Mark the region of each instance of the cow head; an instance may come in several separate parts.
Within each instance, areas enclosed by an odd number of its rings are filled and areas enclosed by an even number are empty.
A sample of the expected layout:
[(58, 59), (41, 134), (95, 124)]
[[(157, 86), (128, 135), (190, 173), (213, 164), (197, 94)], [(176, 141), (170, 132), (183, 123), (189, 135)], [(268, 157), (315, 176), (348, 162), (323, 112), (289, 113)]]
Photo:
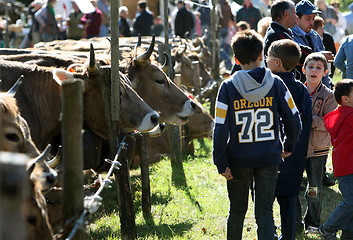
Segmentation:
[[(99, 66), (95, 61), (94, 51), (91, 51), (91, 57), (88, 65), (86, 69), (82, 69), (80, 73), (73, 73), (63, 70), (54, 69), (53, 74), (54, 78), (60, 85), (63, 80), (78, 78), (84, 79), (84, 114), (85, 124), (100, 137), (104, 139), (108, 139), (108, 127), (104, 107), (104, 98), (103, 93), (110, 90), (103, 87), (105, 81), (110, 81), (110, 76), (111, 66)], [(124, 75), (120, 73), (120, 118), (121, 130), (124, 132), (129, 132), (136, 130), (143, 132), (149, 131), (157, 125), (159, 121), (159, 114), (148, 106), (146, 102), (129, 86), (130, 82)]]
[(151, 63), (149, 59), (153, 50), (155, 42), (155, 38), (153, 37), (150, 45), (146, 52), (134, 58), (133, 53), (129, 53), (130, 62), (126, 63), (128, 77), (131, 81), (133, 89), (154, 109), (160, 112), (160, 121), (172, 124), (183, 124), (187, 122), (189, 117), (194, 113), (195, 108), (195, 104), (172, 82), (163, 71), (163, 70), (156, 65)]
[[(48, 239), (53, 239), (53, 234), (51, 226), (49, 222), (46, 201), (44, 196), (42, 192), (33, 181), (29, 180), (28, 194), (27, 194), (26, 198), (22, 207), (22, 211), (25, 223), (25, 227), (27, 236), (27, 240)], [(27, 170), (27, 172), (29, 179), (35, 169), (35, 165), (30, 165)]]

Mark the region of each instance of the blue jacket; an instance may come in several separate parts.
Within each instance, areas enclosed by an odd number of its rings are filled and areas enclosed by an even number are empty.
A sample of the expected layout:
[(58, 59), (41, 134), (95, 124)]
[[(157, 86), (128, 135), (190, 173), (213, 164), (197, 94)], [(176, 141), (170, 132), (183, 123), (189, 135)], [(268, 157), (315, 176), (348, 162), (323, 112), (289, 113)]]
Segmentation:
[[(237, 72), (229, 79), (223, 82), (219, 90), (217, 98), (215, 124), (213, 135), (213, 159), (218, 169), (219, 173), (223, 173), (227, 167), (231, 168), (250, 168), (265, 167), (274, 165), (278, 165), (283, 162), (281, 154), (283, 148), (288, 152), (292, 152), (301, 129), (301, 125), (299, 115), (297, 109), (290, 93), (281, 79), (272, 74), (270, 70), (266, 68), (257, 68), (250, 71), (241, 70)], [(280, 118), (282, 118), (286, 139), (283, 147), (280, 136)]]
[(147, 10), (142, 10), (136, 18), (135, 22), (133, 25), (133, 29), (135, 30), (136, 34), (140, 33), (142, 37), (143, 36), (150, 36), (152, 35), (151, 30), (153, 23), (153, 18), (152, 14), (146, 11)]
[(291, 156), (285, 158), (283, 163), (279, 167), (279, 172), (276, 186), (276, 190), (275, 195), (294, 195), (299, 194), (304, 169), (306, 164), (308, 145), (312, 122), (311, 99), (307, 89), (304, 84), (297, 80), (296, 81), (292, 72), (282, 72), (280, 73), (276, 73), (285, 83), (293, 98), (299, 112), (302, 124), (302, 130), (299, 136), (298, 142), (296, 143), (295, 148)]
[(292, 28), (293, 36), (295, 41), (299, 44), (311, 47), (310, 46), (306, 38), (306, 35), (308, 35), (311, 40), (313, 45), (312, 52), (317, 52), (325, 50), (322, 40), (320, 36), (316, 31), (312, 29), (309, 33), (306, 33), (296, 25), (296, 26)]
[(334, 63), (335, 66), (342, 71), (342, 78), (348, 78), (353, 79), (353, 35), (349, 35), (344, 41), (341, 45), (335, 58)]

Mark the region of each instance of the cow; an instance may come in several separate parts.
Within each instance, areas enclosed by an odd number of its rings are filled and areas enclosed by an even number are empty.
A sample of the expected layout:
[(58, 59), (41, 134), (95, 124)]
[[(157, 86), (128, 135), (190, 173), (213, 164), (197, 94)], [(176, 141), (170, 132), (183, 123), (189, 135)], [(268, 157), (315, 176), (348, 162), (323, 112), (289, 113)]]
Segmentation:
[[(0, 151), (23, 153), (30, 157), (34, 158), (39, 155), (39, 151), (31, 138), (30, 130), (27, 123), (23, 117), (21, 116), (14, 96), (15, 92), (11, 92), (14, 90), (15, 86), (7, 92), (1, 92), (0, 95), (0, 127)], [(57, 178), (57, 174), (47, 163), (43, 158), (41, 158), (34, 163), (35, 167), (33, 172), (30, 177), (32, 181), (36, 181), (38, 184), (37, 188), (44, 192), (48, 191), (56, 182)], [(16, 84), (20, 84), (20, 78)]]
[(25, 200), (22, 206), (22, 212), (25, 223), (25, 228), (26, 232), (27, 240), (49, 239), (53, 239), (54, 235), (49, 221), (47, 205), (46, 200), (40, 187), (41, 185), (38, 181), (38, 179), (34, 179), (31, 177), (35, 174), (36, 168), (36, 163), (45, 161), (48, 157), (50, 147), (45, 150), (42, 154), (35, 158), (29, 160), (27, 164), (28, 184), (28, 191), (25, 197)]
[(155, 40), (153, 35), (149, 48), (143, 53), (137, 56), (134, 56), (134, 52), (127, 53), (124, 57), (124, 62), (122, 60), (120, 69), (127, 75), (131, 82), (133, 88), (151, 107), (160, 112), (160, 121), (165, 123), (182, 125), (188, 121), (188, 117), (192, 116), (197, 108), (196, 104), (185, 95), (180, 88), (177, 87), (157, 64), (151, 63), (150, 58), (154, 48)]
[[(193, 154), (189, 151), (193, 151), (192, 140), (211, 136), (214, 124), (213, 118), (200, 104), (196, 102), (202, 110), (202, 112), (198, 112), (191, 116), (186, 124), (182, 126), (183, 128), (183, 134), (184, 144), (183, 148), (188, 150), (187, 152)], [(169, 144), (168, 133), (166, 132), (162, 133), (159, 137), (155, 132), (151, 132), (146, 139), (146, 143), (148, 155), (148, 163), (151, 164), (160, 161), (162, 154), (170, 154), (170, 148)], [(133, 156), (132, 166), (138, 166), (140, 163), (140, 158), (139, 153), (137, 150), (134, 157)]]
[[(61, 128), (59, 119), (60, 119), (61, 102), (60, 97), (61, 87), (59, 83), (69, 78), (79, 78), (83, 80), (84, 84), (84, 125), (93, 131), (95, 134), (104, 139), (108, 138), (108, 132), (107, 121), (105, 117), (102, 90), (102, 86), (105, 74), (110, 74), (110, 69), (99, 69), (93, 59), (88, 66), (84, 67), (82, 72), (76, 73), (71, 73), (67, 71), (41, 67), (14, 62), (6, 61), (0, 61), (0, 76), (3, 80), (2, 88), (8, 88), (14, 81), (14, 75), (24, 75), (25, 79), (19, 92), (16, 96), (22, 115), (27, 121), (31, 129), (33, 140), (39, 149), (43, 149), (54, 137), (60, 133)], [(137, 129), (143, 131), (148, 131), (158, 124), (159, 115), (148, 106), (127, 84), (125, 85), (126, 80), (121, 80), (121, 108), (128, 111), (124, 112), (121, 123), (127, 130)], [(147, 125), (141, 122), (147, 120)], [(144, 129), (138, 129), (143, 125)], [(139, 109), (135, 109), (137, 104)]]

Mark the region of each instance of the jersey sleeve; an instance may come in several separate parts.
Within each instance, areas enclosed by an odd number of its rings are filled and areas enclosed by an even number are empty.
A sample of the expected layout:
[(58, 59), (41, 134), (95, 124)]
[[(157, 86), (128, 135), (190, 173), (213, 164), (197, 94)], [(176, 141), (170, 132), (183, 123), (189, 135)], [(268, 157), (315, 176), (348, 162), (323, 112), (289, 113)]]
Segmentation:
[(228, 93), (225, 85), (223, 81), (218, 93), (217, 100), (215, 108), (215, 124), (213, 132), (213, 157), (214, 163), (217, 167), (219, 173), (224, 173), (226, 168), (230, 166), (227, 156), (227, 144), (229, 137), (230, 130), (229, 123), (229, 118), (227, 118), (229, 105), (228, 101)]

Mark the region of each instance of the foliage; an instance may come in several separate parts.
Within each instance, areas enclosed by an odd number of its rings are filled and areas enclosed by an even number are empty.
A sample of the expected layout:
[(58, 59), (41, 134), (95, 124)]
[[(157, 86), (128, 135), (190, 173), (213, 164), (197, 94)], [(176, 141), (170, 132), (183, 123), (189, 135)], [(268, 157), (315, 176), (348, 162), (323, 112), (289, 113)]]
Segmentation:
[[(225, 239), (226, 222), (229, 204), (225, 181), (218, 173), (212, 161), (211, 152), (211, 140), (207, 139), (203, 141), (195, 140), (195, 157), (189, 157), (183, 161), (182, 165), (172, 167), (169, 158), (165, 158), (160, 162), (150, 166), (152, 217), (148, 218), (143, 217), (141, 206), (141, 183), (139, 170), (131, 170), (131, 179), (134, 195), (134, 201), (138, 239), (158, 240), (171, 239)], [(120, 239), (120, 222), (116, 200), (114, 186), (111, 191), (103, 191), (104, 202), (99, 213), (94, 216), (88, 228), (88, 239)], [(324, 188), (323, 194), (324, 198), (322, 214), (322, 220), (325, 220), (341, 198), (336, 185), (332, 188)], [(246, 217), (244, 226), (243, 239), (257, 239), (253, 205), (249, 198), (249, 207)], [(316, 234), (298, 234), (297, 239), (322, 239)], [(278, 204), (274, 202), (274, 215), (276, 226), (280, 225)], [(300, 196), (304, 211), (305, 207), (304, 192)], [(328, 164), (328, 170), (332, 173), (331, 162), (329, 159)]]

